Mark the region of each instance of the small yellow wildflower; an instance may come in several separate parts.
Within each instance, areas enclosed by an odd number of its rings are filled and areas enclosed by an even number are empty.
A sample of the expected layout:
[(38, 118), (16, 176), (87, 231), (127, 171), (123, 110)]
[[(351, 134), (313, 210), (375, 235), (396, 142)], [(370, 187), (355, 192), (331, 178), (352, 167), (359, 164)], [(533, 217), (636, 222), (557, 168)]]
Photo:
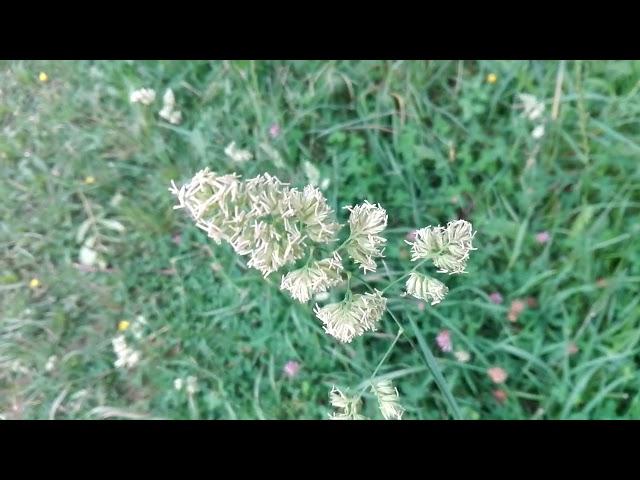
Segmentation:
[(43, 83), (48, 81), (48, 75), (44, 72), (40, 72), (38, 77), (40, 82), (44, 82)]
[(34, 289), (38, 288), (41, 284), (40, 280), (37, 278), (33, 278), (29, 283), (29, 287), (33, 289)]
[(95, 179), (93, 176), (88, 176), (84, 179), (84, 183), (88, 185), (93, 184), (94, 184), (96, 180)]
[(126, 320), (121, 320), (118, 324), (118, 330), (120, 331), (124, 331), (128, 329), (130, 325), (130, 322)]
[(486, 78), (486, 81), (490, 84), (495, 84), (497, 81), (497, 75), (494, 73), (489, 73)]

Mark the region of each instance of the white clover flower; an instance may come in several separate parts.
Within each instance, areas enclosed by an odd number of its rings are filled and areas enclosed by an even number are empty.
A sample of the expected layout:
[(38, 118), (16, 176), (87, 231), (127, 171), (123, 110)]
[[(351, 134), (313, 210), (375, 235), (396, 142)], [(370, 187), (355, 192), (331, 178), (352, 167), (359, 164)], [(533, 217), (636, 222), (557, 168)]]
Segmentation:
[(541, 124), (535, 127), (531, 133), (532, 138), (533, 138), (537, 140), (543, 137), (545, 133), (545, 125)]
[(242, 163), (250, 160), (254, 157), (248, 150), (240, 149), (236, 147), (235, 141), (232, 141), (224, 150), (225, 154), (235, 162), (238, 163)]
[(185, 389), (188, 395), (193, 395), (197, 392), (198, 388), (197, 383), (197, 378), (193, 376), (188, 376), (186, 379), (186, 387)]
[(544, 102), (540, 101), (536, 96), (529, 94), (518, 94), (518, 97), (521, 102), (521, 108), (523, 108), (523, 115), (527, 118), (532, 121), (539, 119), (543, 115), (545, 110), (545, 106)]
[(441, 302), (448, 292), (448, 287), (438, 280), (417, 272), (412, 272), (406, 282), (404, 295), (410, 295), (414, 297), (429, 302), (432, 306)]
[(112, 340), (112, 346), (117, 358), (113, 365), (117, 368), (132, 368), (140, 361), (140, 353), (128, 346), (123, 335), (119, 335)]
[(330, 335), (342, 342), (349, 343), (355, 338), (363, 334), (367, 331), (375, 331), (386, 309), (387, 299), (382, 296), (382, 292), (375, 289), (374, 293), (347, 295), (343, 301), (320, 307), (316, 304), (314, 311), (318, 319), (322, 321), (324, 330)]
[(173, 110), (175, 106), (175, 96), (172, 90), (173, 89), (167, 89), (164, 94), (163, 97), (163, 107), (164, 107), (170, 110)]
[(159, 116), (170, 123), (177, 124), (181, 122), (182, 117), (182, 113), (175, 108), (175, 97), (173, 92), (171, 89), (167, 89), (163, 97), (163, 108), (159, 111)]
[(184, 383), (182, 378), (176, 378), (173, 383), (174, 387), (174, 388), (176, 391), (180, 391), (183, 387), (183, 385)]
[(283, 276), (280, 288), (289, 292), (293, 298), (302, 303), (306, 303), (315, 294), (323, 293), (342, 281), (341, 273), (343, 269), (341, 258), (336, 251), (333, 256), (319, 261), (315, 261), (306, 266), (288, 273)]
[(362, 405), (360, 398), (347, 396), (339, 389), (337, 387), (333, 386), (329, 394), (330, 403), (337, 411), (330, 414), (329, 418), (333, 420), (363, 420), (367, 418), (359, 413)]
[(466, 363), (470, 360), (471, 356), (469, 352), (463, 350), (459, 350), (454, 353), (456, 360), (462, 363)]
[(170, 123), (176, 125), (180, 123), (181, 123), (182, 117), (182, 113), (181, 111), (173, 110), (169, 115), (167, 119)]
[(391, 381), (387, 379), (385, 379), (372, 382), (371, 390), (377, 398), (380, 411), (385, 419), (389, 420), (393, 419), (400, 420), (405, 410), (404, 409), (399, 402), (399, 395), (397, 390), (393, 385)]
[(57, 362), (57, 355), (53, 355), (48, 358), (48, 359), (45, 365), (45, 371), (49, 372), (53, 370), (54, 369)]
[(349, 223), (351, 235), (346, 247), (347, 254), (362, 268), (364, 273), (368, 271), (376, 272), (376, 263), (374, 259), (383, 256), (384, 246), (387, 240), (379, 235), (386, 227), (388, 218), (386, 211), (379, 205), (375, 205), (367, 201), (354, 207), (344, 207), (350, 211)]
[(147, 325), (147, 321), (143, 315), (138, 315), (133, 323), (131, 327), (131, 332), (134, 337), (139, 341), (144, 335), (144, 329)]
[(155, 90), (148, 88), (142, 88), (131, 92), (130, 97), (130, 103), (140, 103), (144, 105), (149, 105), (155, 101), (156, 95)]
[(472, 224), (464, 220), (458, 220), (450, 223), (445, 227), (426, 227), (415, 231), (415, 238), (413, 242), (405, 241), (411, 245), (412, 261), (423, 259), (431, 259), (440, 273), (456, 274), (465, 272), (466, 265), (470, 251), (475, 250), (472, 246), (472, 241), (475, 234), (472, 228)]

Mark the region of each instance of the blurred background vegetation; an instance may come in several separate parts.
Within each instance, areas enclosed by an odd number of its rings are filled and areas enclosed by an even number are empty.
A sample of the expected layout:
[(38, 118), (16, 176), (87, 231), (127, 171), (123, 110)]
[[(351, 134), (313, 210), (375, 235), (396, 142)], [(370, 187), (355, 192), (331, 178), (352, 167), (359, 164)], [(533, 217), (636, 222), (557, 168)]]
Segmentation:
[[(451, 294), (435, 308), (399, 296), (400, 285), (389, 302), (401, 323), (413, 318), (423, 339), (431, 348), (465, 419), (639, 418), (640, 258), (640, 63), (627, 61), (559, 62), (533, 61), (160, 61), (59, 62), (3, 61), (0, 65), (0, 417), (4, 418), (253, 418), (322, 419), (329, 413), (328, 393), (332, 385), (354, 390), (369, 378), (397, 335), (397, 325), (385, 315), (380, 331), (343, 346), (324, 333), (310, 306), (298, 304), (279, 291), (277, 274), (266, 282), (226, 245), (216, 247), (174, 204), (167, 190), (171, 178), (182, 184), (201, 168), (250, 177), (266, 171), (296, 186), (318, 181), (342, 222), (347, 220), (343, 206), (365, 201), (378, 202), (389, 211), (388, 245), (382, 275), (400, 275), (411, 268), (405, 236), (416, 228), (460, 218), (472, 221), (477, 232), (467, 275), (447, 278)], [(408, 328), (409, 335), (401, 336), (378, 373), (394, 380), (409, 419), (448, 419), (451, 413)], [(134, 369), (116, 368), (112, 339), (121, 333), (141, 357)], [(183, 120), (174, 126), (158, 116), (166, 88), (172, 89)], [(522, 93), (534, 95), (545, 104), (544, 113), (533, 123), (518, 107)], [(153, 105), (130, 104), (129, 93), (144, 86), (157, 91)], [(223, 152), (230, 141), (254, 154), (252, 160), (237, 164)], [(440, 351), (435, 338), (443, 330), (449, 331), (454, 352)], [(505, 383), (495, 384), (488, 370), (498, 366), (508, 375)], [(454, 355), (461, 350), (471, 355), (466, 363)], [(369, 400), (364, 413), (374, 416), (375, 404)], [(283, 368), (294, 361), (300, 370)]]

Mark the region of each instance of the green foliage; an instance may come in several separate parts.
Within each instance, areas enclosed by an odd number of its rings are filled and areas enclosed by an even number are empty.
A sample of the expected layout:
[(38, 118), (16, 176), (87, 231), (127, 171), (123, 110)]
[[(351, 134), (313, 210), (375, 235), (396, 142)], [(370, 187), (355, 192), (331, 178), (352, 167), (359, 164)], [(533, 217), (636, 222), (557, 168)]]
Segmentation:
[[(381, 285), (411, 269), (405, 235), (416, 228), (464, 217), (479, 231), (465, 277), (446, 277), (450, 292), (444, 302), (432, 308), (399, 296), (401, 284), (389, 290), (390, 307), (405, 331), (375, 375), (395, 380), (408, 419), (450, 418), (451, 395), (462, 418), (636, 418), (640, 415), (638, 366), (640, 330), (640, 250), (637, 246), (640, 193), (640, 62), (566, 62), (558, 119), (549, 119), (539, 146), (530, 135), (532, 125), (515, 107), (518, 93), (530, 93), (545, 100), (547, 116), (551, 116), (559, 62), (420, 62), (416, 61), (284, 62), (0, 62), (0, 312), (0, 416), (7, 418), (127, 418), (327, 418), (331, 385), (362, 389), (397, 336), (398, 324), (387, 314), (380, 331), (343, 346), (323, 332), (309, 305), (298, 305), (281, 292), (277, 275), (266, 281), (239, 261), (228, 246), (216, 246), (173, 206), (168, 181), (182, 182), (204, 166), (249, 177), (265, 171), (301, 187), (308, 182), (303, 162), (310, 161), (330, 183), (324, 192), (343, 223), (347, 218), (342, 206), (369, 200), (387, 208), (389, 222), (386, 266), (366, 278)], [(146, 319), (141, 341), (127, 331), (127, 340), (141, 352), (142, 360), (133, 370), (115, 369), (112, 342), (122, 318), (134, 323), (139, 315)], [(172, 126), (158, 118), (162, 94), (170, 87), (183, 114), (182, 124)], [(472, 353), (468, 364), (436, 350), (435, 335), (442, 329), (450, 330), (454, 348)], [(129, 103), (129, 92), (142, 86), (156, 89), (157, 99), (151, 107)], [(233, 141), (255, 154), (252, 161), (235, 165), (223, 151)], [(511, 323), (507, 317), (511, 301), (533, 297), (537, 302)], [(199, 389), (192, 395), (174, 388), (175, 378), (197, 377)], [(92, 237), (101, 262), (79, 261), (80, 249)], [(499, 365), (510, 375), (504, 385), (495, 387), (485, 371)], [(289, 380), (281, 370), (289, 359), (301, 363), (299, 375)], [(439, 369), (449, 387), (444, 396), (432, 372)], [(366, 415), (374, 418), (375, 401), (365, 395)], [(495, 306), (487, 295), (499, 290), (505, 302)], [(552, 240), (540, 245), (534, 236), (547, 230)], [(497, 387), (507, 394), (503, 404), (493, 396)], [(281, 126), (277, 138), (270, 135), (272, 124)], [(50, 356), (57, 357), (53, 368), (44, 368)], [(498, 75), (495, 84), (486, 81), (489, 72)], [(48, 74), (48, 82), (37, 80), (41, 70)], [(28, 287), (34, 277), (41, 286)], [(436, 357), (424, 353), (427, 344)]]

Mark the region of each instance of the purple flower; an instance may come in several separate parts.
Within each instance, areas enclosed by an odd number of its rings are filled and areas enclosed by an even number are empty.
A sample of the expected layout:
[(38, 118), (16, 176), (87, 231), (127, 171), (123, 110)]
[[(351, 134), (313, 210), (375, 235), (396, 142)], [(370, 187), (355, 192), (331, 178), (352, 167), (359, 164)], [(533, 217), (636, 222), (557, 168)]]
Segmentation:
[(294, 361), (289, 361), (284, 365), (283, 369), (283, 373), (289, 378), (294, 378), (298, 373), (300, 369), (300, 365), (298, 362)]
[(535, 237), (536, 241), (540, 244), (544, 244), (546, 243), (550, 240), (551, 236), (550, 235), (547, 231), (543, 231), (536, 234)]
[(495, 304), (500, 304), (503, 302), (503, 298), (501, 294), (498, 292), (494, 292), (489, 295), (489, 297), (490, 301)]
[(281, 130), (279, 125), (275, 123), (271, 125), (269, 129), (269, 133), (272, 138), (276, 138), (280, 134)]
[(436, 338), (436, 342), (441, 350), (444, 352), (452, 352), (452, 344), (450, 336), (450, 332), (447, 330), (443, 330), (438, 333)]

